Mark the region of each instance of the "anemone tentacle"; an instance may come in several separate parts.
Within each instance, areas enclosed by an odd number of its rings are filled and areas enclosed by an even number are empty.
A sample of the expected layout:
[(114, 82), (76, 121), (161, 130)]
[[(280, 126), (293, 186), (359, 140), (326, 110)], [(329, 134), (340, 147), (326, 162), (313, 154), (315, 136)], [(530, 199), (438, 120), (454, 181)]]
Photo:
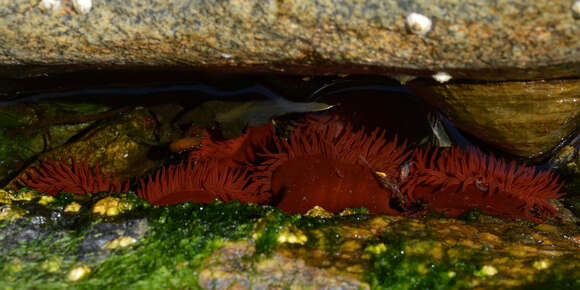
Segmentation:
[(468, 210), (478, 209), (485, 213), (510, 218), (526, 218), (539, 223), (560, 213), (547, 201), (564, 196), (559, 192), (562, 186), (551, 171), (542, 171), (534, 167), (519, 166), (514, 162), (507, 163), (502, 159), (484, 153), (474, 148), (463, 150), (459, 148), (452, 148), (447, 151), (441, 152), (436, 149), (431, 151), (416, 150), (414, 156), (414, 163), (415, 167), (412, 177), (403, 184), (402, 189), (408, 203), (416, 203), (423, 202), (432, 208), (456, 216)]
[(260, 155), (266, 160), (255, 168), (255, 178), (260, 181), (263, 192), (271, 192), (276, 205), (285, 211), (303, 213), (318, 204), (331, 211), (337, 211), (347, 207), (365, 206), (373, 213), (382, 213), (395, 214), (399, 212), (390, 206), (390, 201), (394, 196), (393, 192), (381, 184), (374, 173), (379, 172), (398, 180), (400, 164), (409, 156), (405, 144), (398, 146), (396, 140), (390, 142), (385, 139), (383, 132), (376, 130), (369, 134), (365, 133), (363, 129), (354, 132), (352, 125), (339, 122), (330, 122), (316, 126), (299, 126), (290, 136), (288, 140), (275, 138), (275, 150)]
[(202, 139), (202, 143), (199, 149), (192, 151), (189, 155), (188, 160), (192, 162), (211, 160), (216, 160), (220, 162), (225, 166), (246, 165), (253, 163), (256, 159), (256, 155), (263, 148), (268, 148), (272, 142), (275, 134), (274, 127), (270, 124), (254, 127), (249, 127), (245, 133), (239, 137), (231, 139), (223, 139), (218, 136), (213, 135), (205, 131)]
[(38, 166), (30, 169), (26, 173), (25, 177), (20, 179), (25, 185), (38, 191), (42, 192), (55, 196), (63, 192), (82, 194), (96, 193), (106, 191), (120, 193), (129, 191), (129, 183), (122, 185), (120, 181), (115, 177), (110, 176), (104, 173), (100, 168), (98, 163), (91, 169), (88, 164), (88, 157), (83, 161), (77, 163), (76, 159), (70, 156), (70, 166), (62, 156), (60, 161), (50, 160), (43, 162)]
[(248, 170), (241, 168), (236, 168), (217, 166), (220, 164), (215, 161), (206, 161), (197, 163), (189, 162), (184, 164), (174, 165), (158, 170), (156, 174), (148, 177), (147, 181), (141, 180), (141, 186), (138, 190), (138, 195), (154, 205), (162, 205), (175, 204), (189, 201), (206, 203), (217, 199), (225, 202), (229, 202), (233, 200), (238, 200), (242, 202), (265, 203), (269, 197), (267, 194), (260, 194), (258, 191), (259, 186), (252, 180)]

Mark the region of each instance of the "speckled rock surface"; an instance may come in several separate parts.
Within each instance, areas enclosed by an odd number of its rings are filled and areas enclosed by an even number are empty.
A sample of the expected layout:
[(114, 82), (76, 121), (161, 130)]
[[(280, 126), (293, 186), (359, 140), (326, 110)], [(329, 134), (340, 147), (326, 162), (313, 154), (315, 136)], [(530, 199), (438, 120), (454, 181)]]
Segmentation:
[(249, 258), (253, 256), (255, 251), (253, 243), (245, 241), (228, 244), (223, 248), (215, 252), (208, 260), (200, 274), (200, 287), (207, 289), (229, 289), (239, 287), (239, 289), (269, 289), (273, 287), (288, 288), (363, 289), (370, 289), (368, 284), (361, 281), (354, 275), (337, 271), (336, 269), (328, 269), (313, 267), (303, 260), (285, 256), (277, 252), (266, 258), (254, 263)]
[[(450, 72), (455, 78), (506, 79), (523, 79), (580, 76), (580, 19), (574, 17), (570, 1), (506, 1), (444, 0), (435, 2), (421, 0), (399, 1), (338, 1), (328, 0), (306, 1), (299, 0), (285, 1), (215, 1), (109, 0), (95, 1), (88, 13), (80, 14), (72, 6), (72, 1), (65, 1), (57, 11), (42, 11), (37, 0), (0, 0), (0, 65), (157, 65), (276, 71), (331, 71), (429, 75), (440, 70)], [(432, 20), (432, 29), (423, 35), (411, 34), (404, 19), (413, 12), (425, 15)]]

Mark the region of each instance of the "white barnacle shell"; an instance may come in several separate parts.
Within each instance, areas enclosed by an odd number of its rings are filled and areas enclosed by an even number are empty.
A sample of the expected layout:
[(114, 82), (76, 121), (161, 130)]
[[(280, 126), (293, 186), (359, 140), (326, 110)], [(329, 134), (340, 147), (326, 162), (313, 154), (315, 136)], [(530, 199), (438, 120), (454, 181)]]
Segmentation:
[(46, 12), (54, 11), (61, 7), (61, 0), (41, 0), (39, 4), (38, 4), (40, 8), (41, 9)]
[(415, 13), (410, 13), (406, 18), (406, 23), (409, 30), (413, 33), (419, 35), (423, 35), (430, 31), (432, 27), (432, 21), (427, 17), (421, 14)]
[(92, 0), (72, 0), (73, 8), (74, 6), (75, 11), (81, 14), (85, 14), (89, 12), (91, 10), (92, 6)]
[(580, 0), (578, 0), (573, 3), (571, 7), (573, 13), (575, 17), (580, 18)]
[(449, 73), (443, 72), (438, 72), (434, 74), (433, 73), (432, 78), (435, 80), (440, 83), (445, 83), (452, 79), (452, 77)]

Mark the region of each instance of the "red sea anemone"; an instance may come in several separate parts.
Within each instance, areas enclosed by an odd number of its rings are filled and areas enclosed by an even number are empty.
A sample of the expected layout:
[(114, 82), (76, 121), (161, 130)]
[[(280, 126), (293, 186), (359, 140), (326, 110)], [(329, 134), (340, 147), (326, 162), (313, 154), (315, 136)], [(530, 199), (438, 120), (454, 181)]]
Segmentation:
[(175, 204), (189, 201), (205, 203), (215, 200), (220, 200), (226, 202), (237, 200), (242, 202), (263, 203), (269, 200), (270, 195), (259, 192), (259, 184), (254, 181), (247, 167), (256, 160), (256, 154), (271, 144), (274, 137), (274, 127), (270, 124), (250, 128), (241, 137), (225, 140), (206, 131), (199, 149), (190, 153), (187, 163), (160, 169), (155, 176), (149, 176), (147, 183), (141, 180), (141, 187), (138, 191), (138, 195), (154, 205), (162, 205)]
[(396, 183), (399, 175), (399, 166), (409, 155), (404, 145), (399, 147), (396, 140), (389, 142), (384, 138), (384, 132), (379, 134), (377, 129), (369, 135), (362, 130), (354, 132), (352, 126), (337, 122), (330, 121), (326, 124), (318, 126), (299, 126), (291, 135), (288, 141), (281, 139), (275, 139), (276, 151), (264, 154), (265, 161), (258, 165), (256, 175), (262, 186), (262, 191), (271, 191), (276, 206), (287, 212), (304, 213), (313, 207), (319, 205), (332, 212), (336, 212), (348, 207), (367, 207), (371, 213), (395, 214), (399, 212), (391, 207), (390, 202), (396, 195), (396, 190), (383, 186), (376, 173), (389, 177)]
[(189, 156), (189, 161), (196, 162), (206, 160), (213, 160), (219, 162), (220, 166), (229, 167), (250, 164), (256, 160), (256, 152), (259, 152), (271, 144), (275, 135), (274, 128), (270, 123), (263, 126), (249, 127), (243, 135), (237, 138), (229, 139), (224, 139), (211, 134), (206, 131), (202, 140), (199, 150), (192, 151)]
[(506, 163), (501, 159), (497, 159), (493, 156), (486, 156), (475, 149), (464, 151), (458, 148), (453, 148), (448, 151), (437, 154), (437, 150), (429, 154), (425, 151), (418, 150), (415, 155), (414, 168), (401, 190), (405, 195), (409, 203), (424, 203), (430, 208), (455, 217), (469, 210), (477, 209), (484, 213), (509, 218), (523, 218), (539, 222), (552, 217), (559, 212), (547, 202), (562, 196), (559, 192), (561, 186), (551, 172), (540, 171), (533, 167), (516, 166), (515, 162)]
[(40, 192), (55, 196), (62, 192), (81, 194), (97, 193), (105, 191), (121, 193), (129, 191), (129, 184), (122, 185), (117, 178), (104, 174), (97, 163), (93, 169), (89, 167), (87, 158), (82, 162), (77, 163), (74, 157), (70, 157), (71, 165), (68, 165), (63, 157), (60, 162), (52, 160), (44, 162), (39, 166), (31, 169), (27, 172), (26, 176), (20, 179), (25, 185)]
[[(274, 205), (287, 212), (303, 214), (315, 206), (320, 206), (332, 212), (337, 212), (348, 207), (367, 207), (372, 214), (415, 214), (433, 209), (455, 217), (467, 211), (477, 209), (484, 213), (509, 218), (522, 218), (540, 222), (555, 216), (558, 212), (548, 201), (563, 196), (559, 192), (561, 186), (552, 173), (505, 162), (492, 156), (487, 156), (475, 149), (465, 151), (458, 148), (446, 150), (416, 151), (411, 159), (405, 143), (399, 146), (396, 138), (389, 142), (382, 131), (355, 130), (352, 124), (333, 116), (321, 117), (310, 116), (300, 122), (287, 140), (275, 136), (272, 125), (252, 127), (241, 137), (228, 140), (218, 140), (207, 135), (200, 150), (192, 153), (187, 163), (164, 168), (142, 182), (137, 194), (153, 205), (165, 205), (185, 202), (238, 201)], [(97, 165), (90, 170), (87, 160), (78, 164), (72, 157), (70, 166), (63, 160), (45, 162), (27, 172), (27, 176), (21, 179), (28, 187), (53, 195), (63, 192), (83, 194), (103, 191), (128, 192), (128, 184), (122, 186), (118, 180), (103, 173)]]
[(191, 201), (205, 203), (210, 202), (217, 199), (226, 202), (237, 200), (242, 202), (263, 203), (267, 201), (270, 196), (263, 194), (258, 194), (258, 186), (253, 181), (247, 170), (240, 168), (222, 167), (215, 161), (206, 161), (197, 163), (190, 162), (162, 169), (158, 171), (155, 177), (149, 176), (147, 183), (141, 179), (141, 187), (138, 191), (138, 196), (145, 199), (150, 203), (154, 205), (163, 205), (174, 204)]

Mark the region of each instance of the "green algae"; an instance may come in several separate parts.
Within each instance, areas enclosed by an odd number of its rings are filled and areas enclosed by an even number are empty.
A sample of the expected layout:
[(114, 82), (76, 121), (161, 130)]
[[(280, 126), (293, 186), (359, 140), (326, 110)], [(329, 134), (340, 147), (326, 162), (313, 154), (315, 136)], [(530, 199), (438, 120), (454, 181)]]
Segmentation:
[[(522, 286), (521, 288), (524, 289), (580, 289), (580, 273), (577, 268), (578, 265), (571, 263), (559, 263), (553, 267), (542, 271), (535, 276), (533, 281)], [(571, 260), (575, 257), (567, 257)]]
[(256, 254), (269, 254), (278, 244), (278, 236), (283, 229), (290, 223), (299, 219), (299, 215), (295, 215), (288, 217), (288, 215), (284, 214), (279, 211), (271, 211), (259, 220), (256, 228), (256, 232), (253, 236), (256, 242)]
[[(80, 235), (68, 234), (63, 237), (53, 238), (49, 237), (44, 240), (36, 240), (16, 247), (3, 253), (0, 257), (0, 274), (2, 278), (0, 281), (0, 288), (5, 289), (62, 289), (70, 286), (64, 278), (61, 270), (65, 270), (70, 268), (76, 263), (67, 256), (75, 251), (82, 238)], [(56, 262), (56, 267), (52, 267), (45, 266), (51, 262)]]
[(240, 239), (248, 236), (262, 210), (257, 207), (244, 208), (239, 204), (222, 205), (215, 203), (205, 205), (187, 203), (185, 204), (153, 209), (149, 216), (151, 231), (144, 241), (139, 242), (130, 250), (122, 250), (99, 265), (91, 275), (91, 279), (81, 283), (91, 287), (111, 287), (116, 288), (129, 287), (137, 289), (154, 288), (173, 288), (184, 287), (197, 284), (195, 272), (205, 258), (222, 245), (224, 241)]
[[(72, 230), (56, 241), (42, 240), (20, 245), (2, 255), (5, 267), (0, 270), (0, 275), (7, 278), (0, 281), (0, 288), (29, 288), (40, 287), (48, 289), (62, 287), (77, 289), (104, 287), (120, 288), (129, 287), (137, 289), (188, 287), (197, 284), (197, 277), (194, 273), (200, 266), (203, 260), (222, 245), (224, 241), (249, 238), (255, 224), (260, 217), (264, 217), (271, 209), (255, 205), (244, 205), (237, 203), (223, 204), (217, 202), (208, 204), (199, 204), (187, 203), (175, 206), (142, 208), (141, 212), (146, 215), (150, 225), (150, 229), (145, 238), (127, 248), (115, 250), (113, 255), (102, 261), (93, 261), (85, 262), (92, 270), (87, 278), (75, 282), (67, 281), (63, 271), (51, 273), (42, 269), (42, 264), (48, 261), (59, 261), (58, 269), (67, 271), (79, 263), (75, 252), (79, 240), (88, 225), (76, 231)], [(71, 200), (71, 196), (63, 195), (52, 206), (65, 204)], [(13, 261), (25, 261), (18, 266), (23, 270), (15, 271)], [(99, 223), (100, 219), (92, 222)]]
[(471, 276), (481, 265), (477, 258), (480, 253), (470, 253), (460, 246), (455, 249), (463, 254), (451, 258), (443, 249), (434, 245), (441, 244), (432, 236), (417, 238), (397, 234), (387, 230), (380, 238), (366, 247), (365, 251), (371, 254), (369, 271), (365, 275), (372, 287), (378, 289), (437, 289), (462, 288), (467, 286), (466, 278)]
[[(64, 228), (48, 224), (55, 232), (48, 237), (19, 244), (3, 251), (0, 260), (0, 288), (7, 289), (33, 288), (54, 289), (92, 289), (101, 287), (138, 289), (195, 288), (208, 258), (230, 241), (249, 240), (255, 245), (255, 254), (243, 258), (254, 264), (281, 249), (316, 251), (321, 249), (331, 263), (340, 263), (344, 243), (355, 241), (363, 247), (353, 253), (364, 258), (355, 258), (348, 263), (361, 265), (364, 270), (360, 277), (368, 282), (373, 289), (452, 289), (473, 287), (492, 278), (494, 267), (487, 257), (497, 254), (489, 247), (471, 247), (442, 244), (428, 220), (422, 221), (419, 232), (415, 224), (418, 219), (388, 218), (379, 232), (370, 236), (353, 240), (348, 233), (353, 229), (366, 229), (376, 218), (362, 213), (325, 218), (283, 213), (275, 208), (250, 204), (213, 202), (208, 204), (187, 203), (165, 207), (151, 206), (133, 194), (118, 195), (133, 205), (132, 210), (113, 217), (103, 217), (89, 213), (93, 204), (110, 194), (102, 193), (85, 196), (62, 194), (46, 205), (38, 205), (39, 195), (30, 200), (14, 201), (15, 206), (20, 206), (37, 215), (41, 212), (59, 212), (71, 202), (80, 202), (83, 207), (76, 222)], [(146, 235), (129, 246), (112, 250), (111, 255), (103, 259), (83, 257), (79, 252), (79, 246), (86, 231), (99, 223), (124, 220), (130, 218), (145, 218), (148, 222)], [(570, 257), (558, 257), (558, 262), (570, 259), (571, 263), (555, 263), (521, 285), (539, 288), (555, 283), (564, 289), (579, 285), (580, 277), (574, 273), (575, 259), (572, 253)], [(305, 243), (281, 243), (279, 239), (283, 232), (298, 232), (308, 237)], [(86, 277), (76, 281), (68, 281), (68, 272), (81, 264), (92, 270)], [(14, 221), (0, 221), (1, 230)], [(252, 272), (247, 275), (263, 275), (258, 272)], [(307, 260), (309, 255), (297, 254)], [(16, 195), (25, 193), (26, 189)]]

